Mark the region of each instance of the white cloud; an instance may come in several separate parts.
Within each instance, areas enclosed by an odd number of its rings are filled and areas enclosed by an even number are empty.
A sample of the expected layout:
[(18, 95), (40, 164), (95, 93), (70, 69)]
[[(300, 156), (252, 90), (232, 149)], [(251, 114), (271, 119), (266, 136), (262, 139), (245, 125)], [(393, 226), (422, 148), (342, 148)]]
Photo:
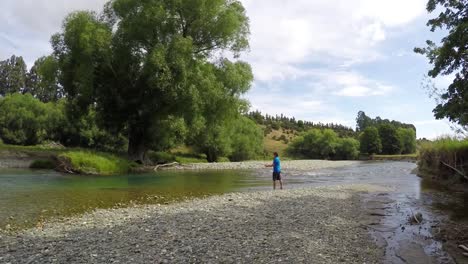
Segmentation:
[(352, 71), (328, 69), (303, 69), (291, 67), (287, 69), (287, 74), (280, 79), (283, 81), (277, 81), (269, 87), (276, 87), (284, 81), (291, 80), (296, 80), (308, 83), (307, 87), (303, 87), (303, 91), (310, 95), (317, 96), (323, 96), (332, 95), (352, 97), (377, 96), (386, 95), (397, 89), (394, 87), (366, 77), (356, 72)]
[(449, 121), (445, 120), (421, 120), (423, 121), (419, 121), (411, 122), (416, 126), (417, 130), (417, 137), (419, 138), (436, 139), (442, 136), (455, 136), (456, 134), (452, 129)]
[(63, 19), (71, 12), (79, 10), (90, 10), (99, 11), (107, 0), (82, 0), (78, 1), (60, 0), (0, 0), (0, 7), (1, 12), (0, 21), (0, 31), (4, 37), (0, 37), (0, 60), (5, 59), (13, 54), (23, 56), (29, 66), (39, 57), (47, 54), (51, 52), (51, 48), (49, 42), (51, 35), (59, 31), (61, 27)]
[(342, 0), (322, 0), (318, 1), (300, 0), (293, 1), (273, 0), (243, 0), (251, 21), (251, 52), (246, 58), (253, 66), (256, 80), (269, 81), (294, 77), (296, 72), (295, 68), (305, 64), (312, 64), (316, 63), (348, 67), (353, 64), (370, 61), (383, 57), (379, 52), (376, 46), (386, 39), (386, 30), (403, 26), (425, 13), (425, 0), (414, 0), (410, 1), (400, 0), (391, 1), (387, 0), (356, 0), (352, 1)]

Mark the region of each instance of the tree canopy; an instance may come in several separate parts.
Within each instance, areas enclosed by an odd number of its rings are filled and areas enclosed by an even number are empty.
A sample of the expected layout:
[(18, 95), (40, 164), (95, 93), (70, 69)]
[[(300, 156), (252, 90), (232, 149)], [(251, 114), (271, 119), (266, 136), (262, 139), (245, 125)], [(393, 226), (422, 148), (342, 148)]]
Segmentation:
[(0, 62), (0, 95), (4, 95), (17, 92), (23, 92), (26, 86), (27, 74), (27, 67), (22, 57), (13, 55), (8, 59)]
[(226, 52), (239, 56), (241, 52), (248, 48), (249, 25), (245, 10), (239, 1), (229, 0), (208, 0), (190, 1), (168, 0), (111, 0), (106, 5), (102, 14), (83, 11), (72, 13), (65, 19), (62, 32), (52, 36), (54, 54), (58, 60), (61, 73), (61, 83), (74, 113), (85, 113), (87, 108), (94, 104), (101, 124), (110, 130), (119, 131), (128, 130), (129, 143), (128, 152), (130, 157), (135, 160), (143, 160), (147, 149), (158, 140), (155, 136), (161, 122), (170, 118), (181, 118), (196, 131), (210, 123), (210, 118), (205, 115), (209, 100), (214, 97), (220, 104), (224, 101), (238, 101), (239, 96), (249, 89), (252, 79), (250, 65), (239, 61), (232, 62), (220, 55)]
[(443, 29), (449, 32), (441, 41), (440, 45), (430, 40), (426, 41), (427, 46), (424, 48), (414, 48), (415, 52), (425, 55), (433, 67), (429, 70), (428, 75), (433, 78), (443, 75), (455, 75), (453, 82), (448, 87), (444, 87), (445, 91), (441, 96), (442, 101), (438, 104), (434, 110), (435, 117), (439, 119), (447, 118), (451, 121), (463, 126), (468, 125), (468, 104), (466, 98), (468, 98), (468, 1), (439, 0), (429, 0), (427, 4), (427, 10), (430, 14), (439, 8), (443, 8), (443, 11), (436, 17), (428, 21), (427, 24), (433, 33), (437, 29)]
[(30, 93), (43, 102), (56, 101), (64, 96), (62, 89), (59, 83), (59, 66), (57, 61), (55, 57), (51, 56), (45, 56), (36, 60), (34, 64), (27, 75), (26, 86), (25, 91)]
[(373, 154), (377, 154), (381, 153), (382, 149), (382, 145), (378, 129), (375, 127), (368, 127), (361, 133), (360, 138), (360, 149), (361, 153), (367, 153), (371, 155)]

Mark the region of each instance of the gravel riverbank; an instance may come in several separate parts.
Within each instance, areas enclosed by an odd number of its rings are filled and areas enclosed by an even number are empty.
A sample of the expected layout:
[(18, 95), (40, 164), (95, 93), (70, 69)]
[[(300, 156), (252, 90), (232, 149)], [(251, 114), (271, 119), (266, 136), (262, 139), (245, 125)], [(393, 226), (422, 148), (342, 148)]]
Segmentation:
[[(186, 164), (178, 166), (168, 167), (163, 169), (170, 169), (193, 170), (207, 170), (214, 169), (212, 170), (235, 169), (261, 169), (265, 167), (265, 163), (266, 164), (272, 163), (269, 161), (248, 161), (244, 162), (233, 162), (211, 163), (200, 163)], [(282, 169), (307, 170), (311, 170), (327, 168), (335, 168), (359, 164), (363, 162), (359, 161), (339, 161), (317, 160), (288, 160), (286, 161), (281, 161), (281, 165)]]
[(0, 263), (276, 263), (280, 262), (293, 263), (380, 263), (384, 251), (373, 243), (366, 229), (366, 223), (371, 222), (368, 214), (364, 213), (362, 193), (387, 191), (383, 188), (369, 185), (349, 185), (325, 188), (314, 188), (294, 190), (235, 193), (167, 205), (152, 205), (118, 209), (100, 210), (56, 223), (46, 223), (39, 228), (31, 229), (15, 235), (2, 235), (0, 239)]

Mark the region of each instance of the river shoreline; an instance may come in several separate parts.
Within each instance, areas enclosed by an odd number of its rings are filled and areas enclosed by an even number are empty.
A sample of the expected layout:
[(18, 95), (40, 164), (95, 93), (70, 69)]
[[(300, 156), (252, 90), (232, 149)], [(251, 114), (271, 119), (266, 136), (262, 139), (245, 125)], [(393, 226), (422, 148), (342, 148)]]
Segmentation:
[(221, 262), (262, 263), (283, 262), (306, 263), (314, 262), (321, 263), (379, 263), (383, 252), (372, 240), (366, 228), (366, 224), (376, 221), (376, 217), (363, 213), (362, 193), (385, 191), (382, 187), (367, 185), (347, 186), (339, 187), (299, 189), (294, 190), (233, 193), (168, 205), (137, 206), (129, 208), (106, 210), (99, 210), (61, 222), (47, 223), (40, 227), (24, 231), (12, 236), (3, 234), (1, 238), (0, 251), (0, 262), (11, 263), (76, 263), (80, 262), (93, 263), (114, 263), (121, 262), (144, 263), (153, 262), (166, 263)]
[[(332, 187), (313, 187), (272, 192), (259, 190), (205, 197), (169, 204), (133, 205), (123, 208), (101, 209), (61, 220), (49, 220), (39, 223), (36, 228), (19, 231), (0, 232), (0, 263), (49, 263), (58, 262), (85, 263), (150, 262), (202, 263), (217, 262), (239, 263), (260, 262), (303, 262), (334, 263), (338, 262), (355, 263), (429, 263), (431, 259), (438, 263), (454, 263), (449, 256), (437, 249), (426, 255), (426, 247), (434, 237), (443, 242), (443, 246), (457, 262), (463, 263), (465, 259), (456, 248), (459, 242), (466, 243), (466, 236), (459, 236), (467, 230), (465, 222), (440, 220), (448, 213), (427, 211), (436, 197), (431, 193), (421, 193), (427, 198), (409, 197), (401, 188), (419, 183), (420, 179), (409, 173), (416, 166), (401, 162), (398, 166), (390, 162), (320, 161), (283, 161), (283, 167), (291, 179), (306, 172), (324, 169), (337, 178), (345, 176), (355, 180), (357, 176), (374, 175), (376, 166), (384, 179), (398, 178), (396, 180), (370, 184), (372, 177), (357, 184), (352, 182)], [(265, 161), (238, 163), (193, 164), (190, 170), (213, 170), (252, 169), (266, 174), (270, 170), (264, 167)], [(422, 211), (424, 218), (422, 225), (414, 225), (408, 222), (407, 214)], [(396, 244), (402, 233), (408, 238), (406, 244)], [(332, 186), (334, 178), (323, 177)], [(420, 235), (421, 230), (426, 230), (432, 234)], [(368, 252), (355, 247), (365, 248)]]
[[(241, 170), (264, 169), (266, 164), (272, 164), (268, 161), (246, 161), (244, 162), (232, 162), (210, 163), (194, 163), (161, 168), (165, 170)], [(293, 169), (294, 170), (313, 170), (329, 168), (336, 168), (348, 166), (361, 164), (363, 161), (340, 161), (318, 160), (288, 160), (284, 161), (281, 161), (281, 166), (283, 170)]]

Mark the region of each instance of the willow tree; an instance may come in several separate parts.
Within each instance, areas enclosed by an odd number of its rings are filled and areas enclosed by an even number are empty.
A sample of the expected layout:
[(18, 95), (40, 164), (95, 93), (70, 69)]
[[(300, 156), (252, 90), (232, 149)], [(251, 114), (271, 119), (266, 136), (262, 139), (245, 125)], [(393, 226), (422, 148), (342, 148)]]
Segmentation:
[[(52, 36), (53, 52), (60, 62), (61, 82), (75, 113), (83, 112), (91, 106), (96, 109), (101, 124), (110, 130), (127, 131), (129, 139), (128, 154), (133, 160), (143, 160), (147, 149), (158, 141), (158, 125), (165, 120), (177, 119), (203, 127), (205, 116), (201, 114), (205, 102), (212, 99), (205, 95), (222, 93), (225, 97), (237, 98), (250, 87), (250, 79), (247, 83), (243, 79), (225, 78), (218, 72), (226, 70), (226, 58), (222, 58), (222, 54), (232, 54), (236, 59), (248, 46), (249, 25), (245, 10), (240, 1), (230, 0), (112, 0), (105, 5), (102, 15), (86, 11), (72, 13), (65, 19), (62, 32)], [(244, 68), (245, 63), (235, 61), (233, 66)]]

